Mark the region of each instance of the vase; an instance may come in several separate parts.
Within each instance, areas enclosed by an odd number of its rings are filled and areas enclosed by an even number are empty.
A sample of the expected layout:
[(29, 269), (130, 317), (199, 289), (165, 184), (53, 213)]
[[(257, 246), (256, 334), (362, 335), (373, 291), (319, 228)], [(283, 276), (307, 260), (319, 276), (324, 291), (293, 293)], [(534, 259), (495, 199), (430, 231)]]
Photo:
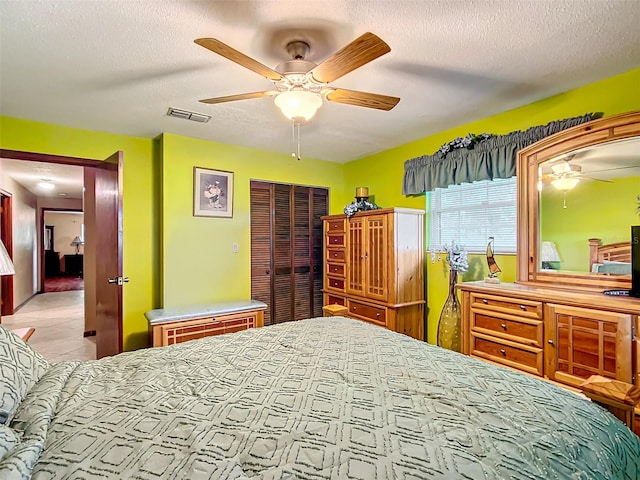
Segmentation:
[(457, 278), (457, 270), (450, 270), (449, 279), (449, 291), (448, 296), (444, 304), (439, 320), (437, 334), (437, 345), (444, 348), (458, 352), (461, 352), (461, 307), (455, 289)]

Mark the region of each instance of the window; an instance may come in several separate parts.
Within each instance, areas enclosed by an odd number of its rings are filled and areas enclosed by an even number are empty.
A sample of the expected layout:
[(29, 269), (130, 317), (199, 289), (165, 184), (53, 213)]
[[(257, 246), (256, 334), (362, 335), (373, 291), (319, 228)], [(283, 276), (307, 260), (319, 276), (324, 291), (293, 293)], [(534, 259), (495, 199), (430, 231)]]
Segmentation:
[(473, 253), (484, 253), (490, 236), (494, 236), (494, 253), (516, 253), (517, 228), (516, 189), (516, 176), (509, 179), (484, 180), (469, 184), (453, 185), (443, 189), (439, 188), (427, 195), (428, 208), (429, 250), (440, 250), (443, 245), (455, 242)]

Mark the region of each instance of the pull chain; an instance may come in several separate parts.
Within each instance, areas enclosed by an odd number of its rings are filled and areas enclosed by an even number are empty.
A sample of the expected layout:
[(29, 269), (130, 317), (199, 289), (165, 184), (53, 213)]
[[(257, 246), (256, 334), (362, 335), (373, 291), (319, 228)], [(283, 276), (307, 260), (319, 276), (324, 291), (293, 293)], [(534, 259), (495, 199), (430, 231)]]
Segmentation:
[[(296, 123), (295, 117), (292, 120), (292, 139), (293, 143), (297, 146), (297, 153), (292, 151), (291, 156), (295, 158), (299, 161), (301, 160), (300, 149), (300, 122)], [(296, 138), (296, 133), (298, 134)], [(297, 126), (297, 133), (296, 131)]]

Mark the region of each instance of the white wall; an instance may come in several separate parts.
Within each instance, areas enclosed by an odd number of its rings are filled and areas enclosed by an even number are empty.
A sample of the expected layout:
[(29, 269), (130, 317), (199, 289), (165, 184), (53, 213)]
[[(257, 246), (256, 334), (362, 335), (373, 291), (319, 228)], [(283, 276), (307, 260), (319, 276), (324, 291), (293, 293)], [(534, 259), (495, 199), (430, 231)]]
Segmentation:
[(36, 199), (34, 195), (12, 179), (0, 171), (0, 187), (12, 195), (13, 260), (16, 272), (13, 279), (14, 297), (14, 309), (19, 307), (37, 292), (37, 266)]

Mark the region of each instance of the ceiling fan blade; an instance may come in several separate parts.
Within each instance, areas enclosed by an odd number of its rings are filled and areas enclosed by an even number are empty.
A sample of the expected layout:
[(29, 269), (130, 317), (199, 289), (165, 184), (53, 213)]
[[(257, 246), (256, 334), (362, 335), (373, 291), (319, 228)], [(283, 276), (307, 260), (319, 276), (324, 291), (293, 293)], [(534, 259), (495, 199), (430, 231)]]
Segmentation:
[(276, 95), (279, 92), (273, 91), (264, 91), (260, 92), (255, 92), (228, 96), (205, 99), (199, 100), (201, 103), (214, 104), (222, 103), (240, 100), (259, 98), (267, 97)]
[(387, 44), (373, 33), (367, 32), (344, 47), (322, 62), (311, 70), (311, 75), (314, 80), (320, 83), (329, 83), (343, 76), (361, 66), (387, 53), (391, 50), (388, 44)]
[(586, 178), (592, 180), (601, 182), (606, 183), (615, 183), (614, 181), (608, 180), (600, 179), (592, 177), (585, 175), (581, 175), (582, 178)]
[(394, 108), (400, 100), (400, 98), (378, 94), (344, 89), (333, 89), (324, 97), (329, 101), (346, 104), (388, 111)]
[(193, 41), (197, 44), (238, 64), (255, 72), (271, 80), (276, 81), (282, 80), (284, 78), (281, 74), (246, 55), (236, 50), (222, 42), (213, 38), (200, 38)]
[(591, 174), (611, 171), (628, 169), (633, 168), (637, 168), (640, 166), (636, 165), (625, 165), (627, 166), (623, 166), (608, 168), (597, 170), (593, 170), (582, 173), (588, 174)]

